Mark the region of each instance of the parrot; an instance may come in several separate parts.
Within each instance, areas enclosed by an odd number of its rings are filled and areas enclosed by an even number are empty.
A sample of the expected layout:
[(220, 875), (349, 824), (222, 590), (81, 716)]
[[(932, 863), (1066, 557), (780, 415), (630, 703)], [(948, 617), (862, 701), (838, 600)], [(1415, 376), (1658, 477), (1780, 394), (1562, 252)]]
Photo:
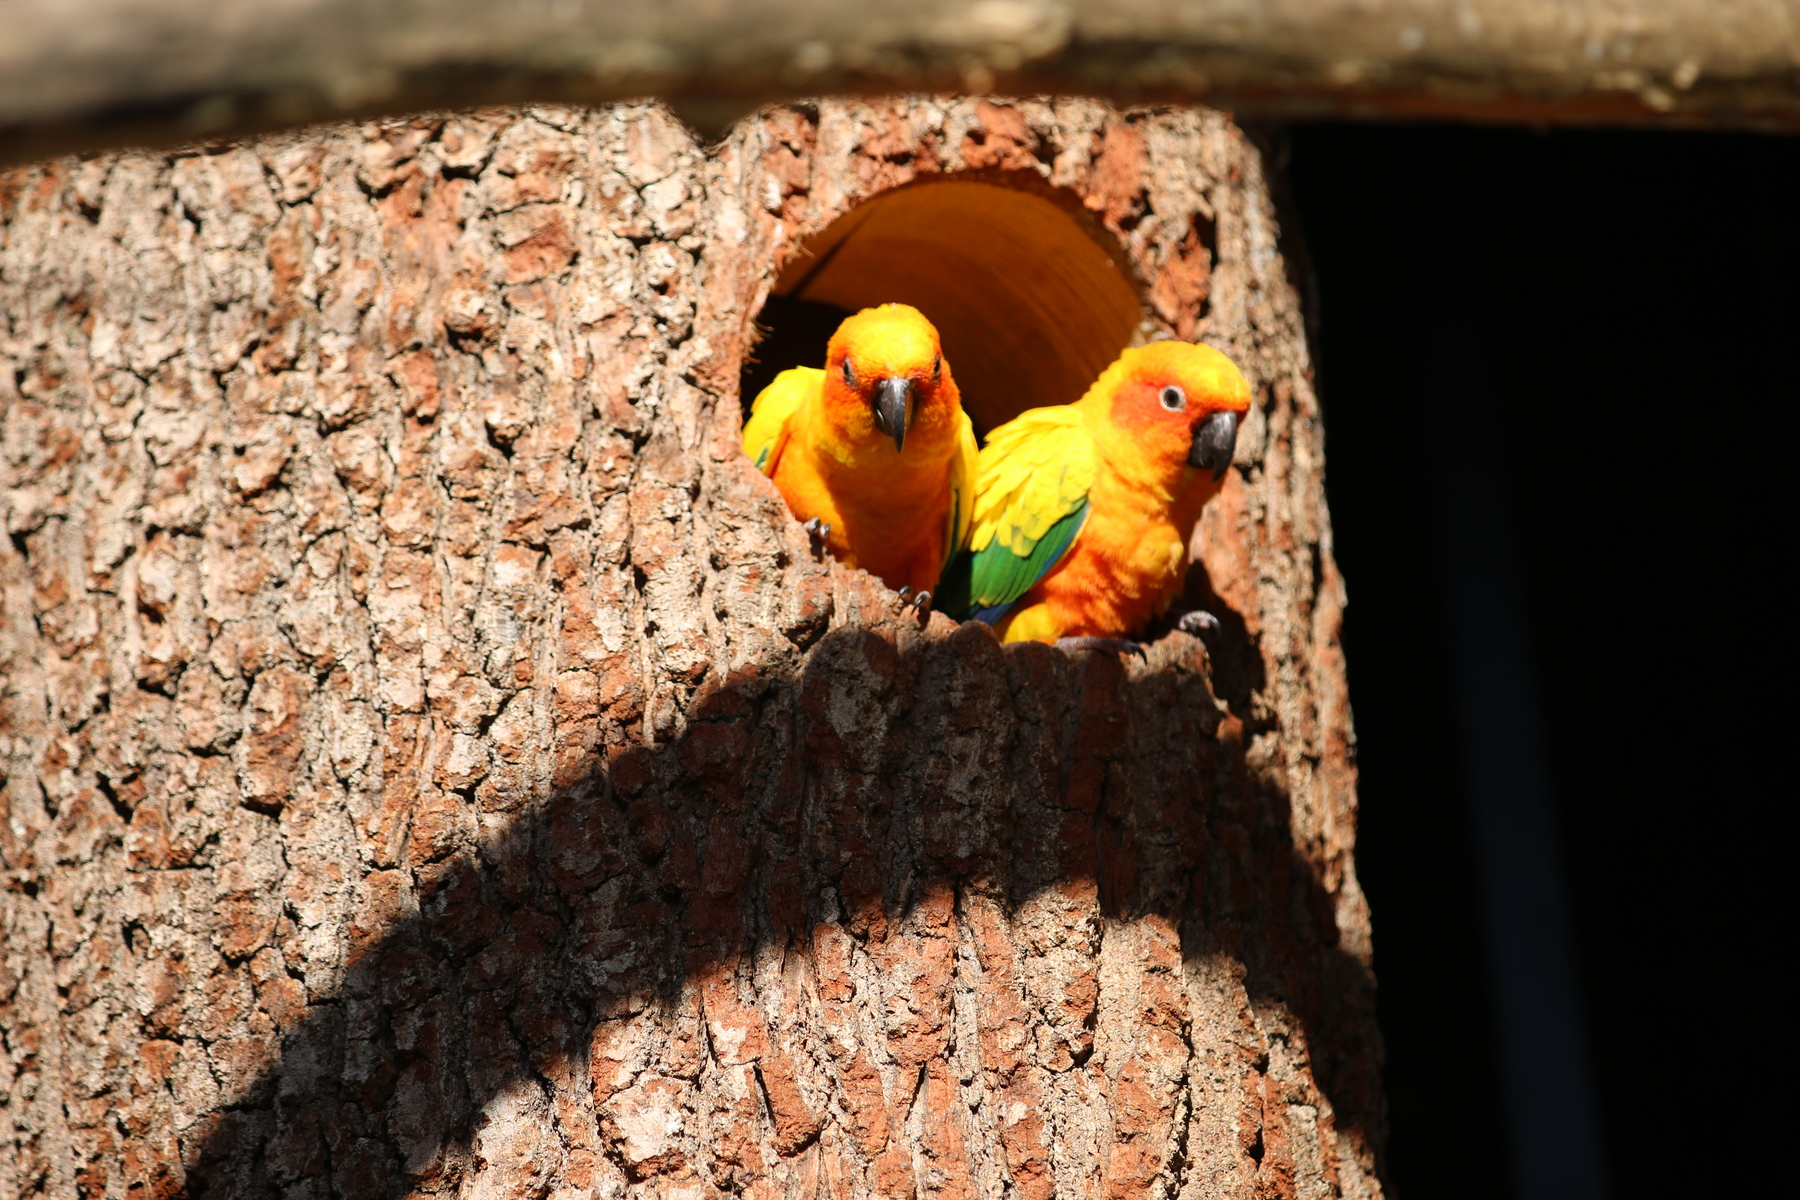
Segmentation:
[(874, 573), (923, 614), (928, 611), (943, 568), (966, 540), (972, 517), (978, 446), (934, 325), (914, 307), (891, 302), (847, 316), (829, 340), (824, 368), (798, 367), (783, 371), (757, 396), (743, 430), (743, 449), (759, 471), (771, 478), (796, 518), (842, 562)]
[[(1004, 641), (1037, 640), (1071, 647), (1137, 649), (1127, 638), (1166, 610), (1182, 585), (1191, 533), (1204, 504), (1217, 492), (1233, 457), (1240, 419), (1250, 406), (1251, 385), (1227, 356), (1208, 346), (1170, 340), (1125, 350), (1075, 403), (1031, 409), (993, 430), (979, 453), (973, 524), (968, 544), (944, 575), (937, 606), (954, 618), (993, 624)], [(1183, 628), (1215, 624), (1205, 613)]]

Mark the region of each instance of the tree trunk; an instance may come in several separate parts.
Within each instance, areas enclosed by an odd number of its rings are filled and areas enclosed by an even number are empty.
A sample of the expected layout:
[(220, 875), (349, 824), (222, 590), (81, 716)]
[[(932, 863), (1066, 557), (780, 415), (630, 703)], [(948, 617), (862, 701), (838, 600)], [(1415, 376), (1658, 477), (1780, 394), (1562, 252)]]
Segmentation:
[[(1318, 414), (1301, 322), (1257, 148), (1217, 111), (1118, 111), (1094, 102), (919, 99), (767, 109), (707, 152), (661, 107), (488, 112), (327, 129), (245, 145), (62, 161), (0, 174), (0, 403), (4, 408), (0, 757), (4, 819), (0, 1195), (175, 1196), (1374, 1196), (1382, 1125), (1367, 913), (1353, 870), (1354, 778)], [(1106, 338), (1200, 337), (1234, 356), (1258, 390), (1226, 488), (1201, 521), (1190, 595), (1223, 619), (1211, 645), (1170, 632), (1140, 662), (996, 643), (984, 627), (910, 619), (878, 581), (816, 558), (774, 491), (738, 453), (739, 381), (771, 288), (813, 296), (782, 269), (817, 255), (879, 192), (964, 177), (1039, 205), (1045, 236), (996, 270), (956, 267), (960, 221), (915, 220), (913, 270), (996, 338), (1017, 327), (1078, 349), (1112, 293), (1097, 284), (1042, 312), (980, 301), (1066, 257), (1039, 249), (1083, 230), (1140, 308)], [(988, 383), (984, 420), (1061, 398), (1091, 345), (1013, 396)]]

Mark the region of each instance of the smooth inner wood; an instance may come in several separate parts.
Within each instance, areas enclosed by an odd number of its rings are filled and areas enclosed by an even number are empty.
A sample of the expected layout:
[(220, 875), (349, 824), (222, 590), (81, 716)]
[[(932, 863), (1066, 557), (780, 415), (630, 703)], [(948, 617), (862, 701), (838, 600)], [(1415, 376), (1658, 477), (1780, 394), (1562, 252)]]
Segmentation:
[(892, 300), (917, 306), (937, 327), (967, 408), (980, 434), (1029, 408), (1074, 401), (1129, 342), (1144, 314), (1135, 288), (1123, 269), (1073, 215), (1041, 196), (991, 183), (949, 180), (895, 189), (862, 204), (817, 235), (783, 271), (775, 293), (853, 311)]

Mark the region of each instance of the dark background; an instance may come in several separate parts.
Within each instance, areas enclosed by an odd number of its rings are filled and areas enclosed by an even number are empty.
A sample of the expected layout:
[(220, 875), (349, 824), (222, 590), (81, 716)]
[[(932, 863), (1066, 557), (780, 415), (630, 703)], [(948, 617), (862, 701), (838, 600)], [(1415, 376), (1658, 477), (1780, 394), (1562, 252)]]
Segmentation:
[[(1400, 1200), (1518, 1195), (1508, 1171), (1510, 1128), (1497, 1068), (1496, 1021), (1455, 722), (1442, 560), (1422, 430), (1420, 301), (1475, 329), (1497, 405), (1504, 497), (1513, 529), (1575, 949), (1575, 975), (1609, 1189), (1615, 1197), (1713, 1195), (1770, 1184), (1785, 1172), (1786, 1028), (1786, 815), (1797, 790), (1784, 767), (1793, 660), (1784, 570), (1795, 546), (1790, 490), (1800, 267), (1800, 139), (1756, 135), (1488, 130), (1458, 127), (1314, 125), (1270, 137), (1287, 166), (1292, 269), (1312, 300), (1337, 552), (1351, 595), (1345, 634), (1361, 766), (1360, 875), (1372, 903), (1391, 1116), (1389, 1175)], [(1462, 249), (1444, 296), (1416, 296), (1424, 223), (1447, 212), (1460, 227)]]

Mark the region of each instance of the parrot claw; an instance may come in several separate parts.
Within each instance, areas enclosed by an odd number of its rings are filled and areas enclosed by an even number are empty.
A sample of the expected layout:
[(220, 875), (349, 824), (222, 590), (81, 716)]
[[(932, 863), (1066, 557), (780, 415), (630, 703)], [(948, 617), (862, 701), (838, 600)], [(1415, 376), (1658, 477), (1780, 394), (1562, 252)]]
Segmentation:
[(1177, 622), (1177, 628), (1186, 633), (1197, 636), (1208, 633), (1217, 633), (1221, 627), (1219, 619), (1209, 612), (1202, 610), (1194, 610), (1183, 615)]
[(921, 589), (916, 594), (910, 586), (904, 586), (898, 589), (897, 595), (903, 607), (912, 609), (914, 614), (923, 618), (929, 614), (932, 594), (929, 590)]
[(1060, 637), (1055, 644), (1056, 648), (1068, 653), (1083, 651), (1109, 651), (1122, 654), (1132, 654), (1142, 659), (1148, 658), (1144, 648), (1140, 643), (1125, 638), (1095, 637)]
[(830, 524), (824, 523), (818, 518), (814, 517), (805, 522), (802, 526), (808, 534), (815, 554), (821, 551), (825, 548), (831, 529)]

